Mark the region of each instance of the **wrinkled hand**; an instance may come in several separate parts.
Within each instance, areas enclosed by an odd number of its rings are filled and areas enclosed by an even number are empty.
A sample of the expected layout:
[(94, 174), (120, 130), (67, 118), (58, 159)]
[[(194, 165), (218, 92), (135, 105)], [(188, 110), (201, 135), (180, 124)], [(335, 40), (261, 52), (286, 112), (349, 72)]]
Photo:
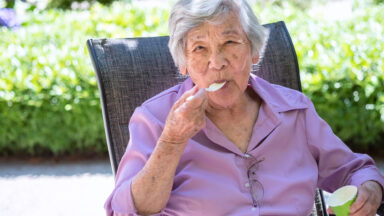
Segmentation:
[[(377, 182), (373, 181), (366, 181), (358, 187), (358, 192), (356, 200), (352, 205), (350, 208), (350, 216), (375, 216), (378, 208), (379, 208), (382, 198), (383, 192), (381, 187)], [(330, 208), (326, 211), (333, 214), (333, 212)]]
[(169, 143), (178, 144), (186, 144), (190, 138), (192, 138), (198, 132), (205, 127), (205, 107), (207, 103), (207, 99), (206, 94), (204, 89), (200, 89), (196, 86), (188, 91), (184, 93), (181, 97), (173, 106), (167, 118), (163, 132), (160, 138), (161, 140)]

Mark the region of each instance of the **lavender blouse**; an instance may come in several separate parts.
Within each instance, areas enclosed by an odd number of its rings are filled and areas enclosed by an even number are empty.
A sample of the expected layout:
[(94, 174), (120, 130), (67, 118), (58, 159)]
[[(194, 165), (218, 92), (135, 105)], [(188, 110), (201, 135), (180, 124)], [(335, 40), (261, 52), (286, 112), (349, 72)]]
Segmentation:
[[(207, 118), (206, 127), (191, 139), (187, 145), (177, 168), (170, 198), (165, 208), (158, 215), (210, 215), (215, 216), (226, 215), (296, 215), (309, 215), (314, 205), (315, 190), (317, 187), (330, 192), (344, 185), (358, 185), (368, 180), (374, 180), (384, 186), (384, 178), (375, 166), (374, 161), (367, 155), (354, 153), (334, 134), (328, 124), (319, 117), (311, 101), (301, 93), (278, 85), (274, 85), (252, 74), (249, 83), (262, 100), (257, 121), (254, 126), (252, 137), (245, 155)], [(188, 79), (183, 83), (171, 88), (148, 100), (135, 110), (130, 122), (130, 141), (117, 171), (115, 188), (105, 203), (105, 208), (108, 216), (137, 215), (130, 189), (132, 179), (142, 168), (150, 156), (163, 129), (166, 118), (173, 104), (186, 91), (193, 87), (192, 81)]]

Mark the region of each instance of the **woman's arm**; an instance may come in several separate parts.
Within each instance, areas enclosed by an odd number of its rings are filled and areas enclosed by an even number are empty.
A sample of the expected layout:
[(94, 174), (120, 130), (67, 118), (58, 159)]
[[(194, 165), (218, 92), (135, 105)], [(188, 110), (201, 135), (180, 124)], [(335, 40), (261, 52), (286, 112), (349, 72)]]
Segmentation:
[(332, 131), (329, 125), (318, 116), (312, 104), (308, 99), (310, 106), (305, 112), (306, 114), (307, 137), (308, 143), (318, 164), (319, 171), (318, 187), (327, 191), (332, 192), (345, 185), (354, 185), (358, 187), (358, 196), (355, 202), (351, 208), (352, 215), (372, 215), (378, 208), (383, 199), (382, 188), (384, 184), (384, 178), (380, 173), (375, 164), (372, 158), (364, 154), (353, 153)]
[(143, 215), (153, 214), (162, 210), (166, 205), (169, 199), (173, 183), (174, 175), (185, 145), (181, 144), (173, 144), (161, 141), (159, 141), (153, 153), (142, 170), (135, 176), (132, 182), (131, 188), (134, 204), (139, 213)]
[[(143, 168), (133, 179), (131, 187), (131, 191), (135, 207), (139, 213), (144, 215), (157, 213), (165, 207), (169, 199), (177, 166), (180, 160), (181, 156), (188, 141), (192, 137), (205, 126), (205, 111), (206, 97), (203, 89), (199, 90), (195, 87), (183, 95), (173, 106), (167, 118), (164, 129), (151, 156)], [(193, 94), (195, 96), (188, 100), (186, 99)]]

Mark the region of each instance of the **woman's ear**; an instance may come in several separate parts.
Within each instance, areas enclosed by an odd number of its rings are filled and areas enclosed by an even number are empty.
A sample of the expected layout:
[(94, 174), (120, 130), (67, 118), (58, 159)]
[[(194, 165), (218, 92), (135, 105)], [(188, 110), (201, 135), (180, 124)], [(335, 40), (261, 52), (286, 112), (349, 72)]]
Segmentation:
[(183, 75), (187, 75), (188, 73), (186, 66), (180, 66), (179, 69), (181, 74)]
[(257, 54), (256, 53), (254, 57), (252, 57), (252, 62), (253, 64), (257, 64), (259, 61), (259, 55)]

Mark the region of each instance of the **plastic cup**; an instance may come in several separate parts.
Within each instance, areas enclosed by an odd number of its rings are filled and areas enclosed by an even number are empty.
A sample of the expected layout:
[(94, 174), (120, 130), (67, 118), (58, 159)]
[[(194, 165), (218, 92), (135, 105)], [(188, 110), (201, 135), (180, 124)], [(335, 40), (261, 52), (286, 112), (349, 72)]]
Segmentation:
[(352, 185), (348, 185), (340, 188), (333, 193), (330, 197), (328, 201), (328, 204), (331, 208), (335, 214), (337, 216), (348, 216), (350, 212), (350, 207), (356, 199), (357, 195), (357, 187)]

